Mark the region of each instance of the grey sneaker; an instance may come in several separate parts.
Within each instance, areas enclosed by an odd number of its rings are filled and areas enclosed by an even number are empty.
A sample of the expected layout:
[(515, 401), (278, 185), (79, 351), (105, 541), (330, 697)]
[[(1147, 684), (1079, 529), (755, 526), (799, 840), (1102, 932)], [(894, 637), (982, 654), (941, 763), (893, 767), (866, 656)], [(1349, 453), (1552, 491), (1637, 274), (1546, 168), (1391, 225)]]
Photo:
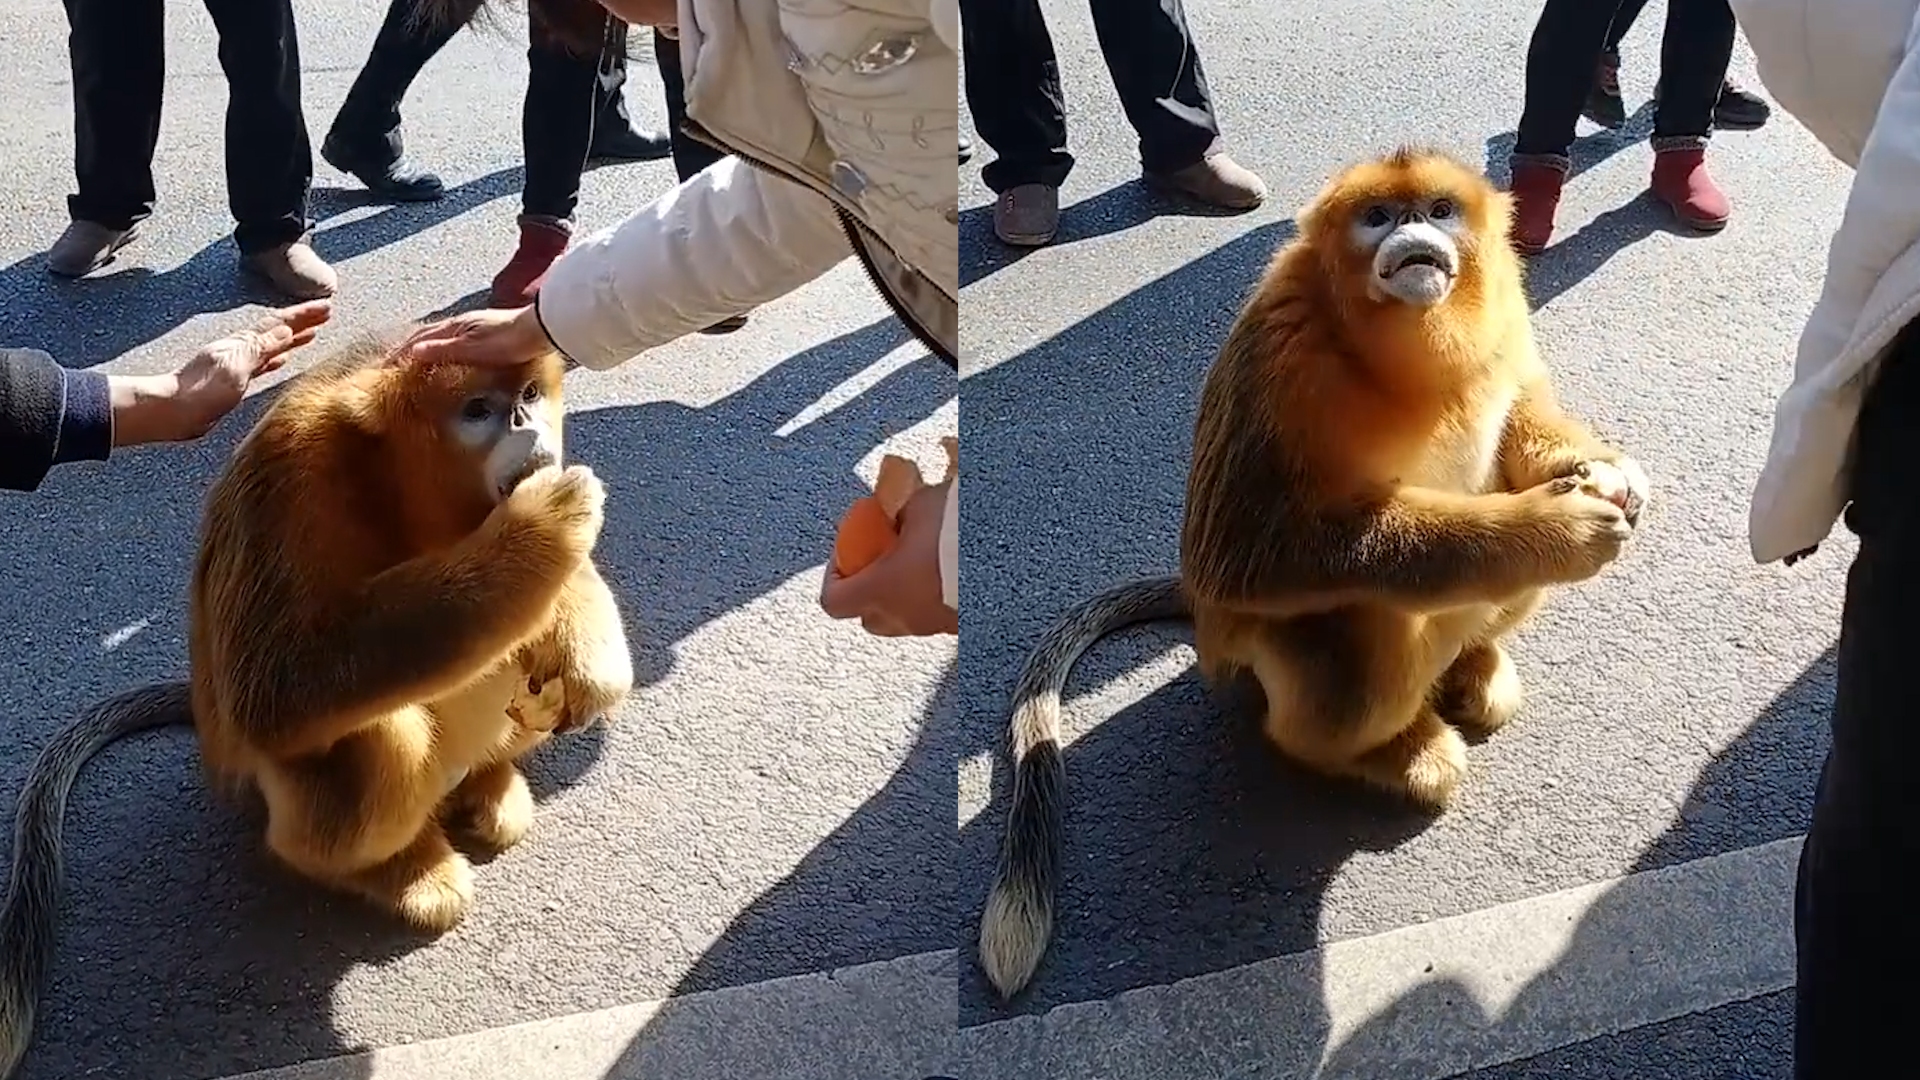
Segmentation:
[(337, 274), (314, 250), (308, 243), (303, 240), (242, 256), (243, 267), (265, 279), (274, 290), (298, 302), (334, 296), (337, 286)]
[(995, 204), (993, 215), (995, 233), (1002, 241), (1011, 245), (1032, 247), (1045, 245), (1055, 237), (1059, 222), (1058, 189), (1048, 185), (1035, 183), (1016, 186), (1001, 194)]
[(1204, 204), (1224, 209), (1244, 211), (1259, 207), (1267, 198), (1267, 188), (1259, 177), (1223, 153), (1217, 153), (1173, 173), (1145, 173), (1145, 179), (1151, 184), (1188, 197)]
[(120, 231), (91, 221), (76, 220), (71, 222), (50, 250), (47, 257), (47, 270), (55, 275), (72, 278), (82, 277), (111, 262), (118, 251), (138, 237), (138, 225)]

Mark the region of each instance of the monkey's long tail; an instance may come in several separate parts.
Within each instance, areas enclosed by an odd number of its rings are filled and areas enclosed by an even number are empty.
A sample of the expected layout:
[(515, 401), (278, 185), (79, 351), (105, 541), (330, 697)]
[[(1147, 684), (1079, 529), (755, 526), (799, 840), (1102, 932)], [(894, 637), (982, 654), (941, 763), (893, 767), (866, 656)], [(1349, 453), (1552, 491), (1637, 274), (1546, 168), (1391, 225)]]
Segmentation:
[(57, 734), (36, 759), (21, 792), (16, 817), (13, 855), (5, 901), (0, 906), (0, 1080), (13, 1077), (31, 1041), (39, 993), (55, 951), (63, 866), (62, 827), (68, 797), (80, 771), (90, 758), (118, 739), (151, 728), (191, 722), (189, 686), (184, 681), (143, 686), (100, 703)]
[(1047, 633), (1026, 661), (1015, 689), (1010, 734), (1014, 770), (1011, 803), (996, 876), (982, 918), (979, 955), (985, 973), (1004, 998), (1016, 994), (1034, 974), (1048, 942), (1058, 881), (1062, 826), (1064, 768), (1059, 747), (1060, 699), (1071, 670), (1083, 652), (1105, 635), (1139, 622), (1188, 617), (1191, 612), (1177, 575), (1126, 582), (1086, 600), (1068, 611)]

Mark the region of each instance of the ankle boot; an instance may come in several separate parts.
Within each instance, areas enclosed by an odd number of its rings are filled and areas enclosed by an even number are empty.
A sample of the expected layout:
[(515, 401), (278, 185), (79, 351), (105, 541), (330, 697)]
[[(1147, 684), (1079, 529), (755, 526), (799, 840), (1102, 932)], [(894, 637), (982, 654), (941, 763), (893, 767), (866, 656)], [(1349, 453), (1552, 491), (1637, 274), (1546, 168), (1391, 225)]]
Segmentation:
[(1715, 232), (1724, 227), (1731, 215), (1730, 201), (1713, 180), (1705, 164), (1705, 140), (1696, 138), (1655, 140), (1655, 156), (1650, 185), (1653, 195), (1673, 211), (1682, 224), (1701, 232)]
[(1510, 238), (1513, 247), (1524, 255), (1534, 255), (1545, 249), (1552, 236), (1557, 208), (1563, 186), (1570, 169), (1570, 160), (1562, 155), (1543, 154), (1539, 155), (1516, 155), (1510, 160), (1511, 178), (1509, 190), (1513, 197), (1514, 209)]
[(562, 219), (541, 215), (522, 215), (519, 220), (520, 240), (516, 250), (506, 265), (493, 279), (489, 302), (494, 308), (519, 308), (531, 304), (545, 274), (552, 264), (567, 249), (571, 231), (570, 223)]

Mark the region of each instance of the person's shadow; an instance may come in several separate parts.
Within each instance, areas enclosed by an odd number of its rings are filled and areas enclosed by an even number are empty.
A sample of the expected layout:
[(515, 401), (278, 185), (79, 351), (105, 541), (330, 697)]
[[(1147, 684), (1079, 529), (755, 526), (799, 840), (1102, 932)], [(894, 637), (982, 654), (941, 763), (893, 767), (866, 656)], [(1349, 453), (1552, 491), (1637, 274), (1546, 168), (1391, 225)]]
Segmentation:
[[(81, 775), (69, 810), (61, 944), (21, 1080), (104, 1074), (134, 1080), (222, 1075), (355, 1052), (332, 1020), (334, 987), (357, 966), (385, 964), (426, 943), (350, 899), (326, 894), (278, 869), (261, 850), (257, 809), (215, 802), (201, 781), (190, 736), (176, 730), (111, 747)], [(954, 395), (951, 371), (930, 356), (896, 370), (836, 411), (784, 436), (775, 430), (907, 339), (895, 320), (887, 317), (786, 360), (737, 393), (701, 409), (665, 403), (570, 414), (567, 456), (594, 466), (611, 490), (597, 561), (620, 599), (636, 654), (637, 690), (627, 709), (645, 714), (646, 686), (670, 670), (675, 646), (699, 628), (818, 564), (832, 543), (832, 509), (864, 493), (853, 467), (885, 436), (917, 423)], [(278, 391), (259, 392), (199, 443), (117, 453), (113, 462), (62, 466), (35, 493), (14, 495), (0, 529), (0, 561), (10, 585), (9, 617), (0, 627), (0, 696), (10, 703), (0, 721), (0, 794), (10, 807), (29, 763), (53, 729), (95, 701), (140, 682), (185, 676), (184, 599), (204, 491), (236, 443)], [(606, 728), (595, 728), (545, 746), (527, 768), (537, 799), (544, 801), (584, 779), (601, 756)], [(783, 950), (762, 939), (728, 963), (707, 966), (712, 982), (754, 965), (799, 970), (817, 957), (809, 937)], [(915, 888), (933, 895), (948, 866), (936, 846), (925, 846)], [(919, 777), (880, 815), (891, 822), (932, 801)], [(847, 929), (848, 955), (887, 947), (868, 926)], [(464, 932), (485, 940), (489, 916), (477, 909)], [(514, 873), (511, 851), (490, 874)]]

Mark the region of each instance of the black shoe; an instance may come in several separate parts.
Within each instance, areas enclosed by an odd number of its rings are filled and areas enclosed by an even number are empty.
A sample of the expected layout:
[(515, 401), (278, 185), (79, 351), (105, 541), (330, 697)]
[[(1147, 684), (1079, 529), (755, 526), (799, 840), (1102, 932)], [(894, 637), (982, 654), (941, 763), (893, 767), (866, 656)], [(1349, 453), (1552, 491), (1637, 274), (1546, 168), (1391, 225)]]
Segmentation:
[(960, 164), (966, 164), (973, 155), (973, 143), (964, 135), (960, 135), (958, 139), (958, 159)]
[(1620, 58), (1616, 52), (1604, 52), (1597, 65), (1593, 81), (1581, 113), (1593, 122), (1609, 129), (1618, 128), (1625, 123), (1627, 116), (1618, 81)]
[(1713, 122), (1716, 127), (1734, 130), (1753, 130), (1762, 126), (1770, 119), (1771, 107), (1767, 102), (1756, 94), (1738, 86), (1729, 79), (1725, 81), (1713, 113)]
[(444, 197), (445, 191), (442, 180), (433, 173), (411, 169), (404, 158), (378, 165), (349, 153), (330, 133), (323, 141), (320, 150), (321, 156), (328, 164), (358, 180), (375, 196), (389, 201), (410, 202), (434, 201)]
[(654, 160), (666, 157), (671, 153), (671, 141), (668, 133), (637, 131), (625, 125), (613, 126), (596, 127), (588, 157), (598, 160), (621, 160), (625, 161)]

